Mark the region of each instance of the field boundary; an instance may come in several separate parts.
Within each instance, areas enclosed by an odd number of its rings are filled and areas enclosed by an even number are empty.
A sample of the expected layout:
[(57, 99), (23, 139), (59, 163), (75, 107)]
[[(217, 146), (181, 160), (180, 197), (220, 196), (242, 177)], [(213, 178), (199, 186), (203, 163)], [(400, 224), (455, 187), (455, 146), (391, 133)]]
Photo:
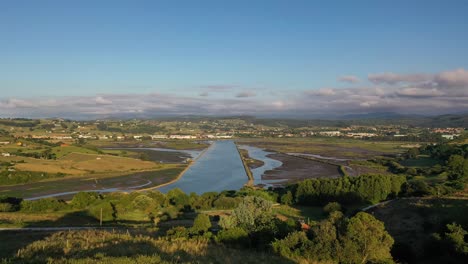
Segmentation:
[(247, 185), (249, 186), (253, 186), (254, 182), (254, 179), (253, 174), (251, 170), (240, 151), (239, 147), (236, 142), (235, 144), (236, 148), (243, 164), (244, 168), (245, 171), (249, 180), (248, 179)]

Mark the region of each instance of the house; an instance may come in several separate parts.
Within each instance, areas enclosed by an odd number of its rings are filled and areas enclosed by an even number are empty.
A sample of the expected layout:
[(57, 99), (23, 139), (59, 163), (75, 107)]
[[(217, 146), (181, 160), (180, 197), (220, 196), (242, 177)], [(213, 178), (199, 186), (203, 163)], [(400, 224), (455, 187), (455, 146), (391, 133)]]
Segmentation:
[(1, 155), (4, 157), (9, 157), (12, 155), (9, 153), (2, 153)]
[(2, 141), (1, 140), (0, 145), (7, 145), (11, 143), (8, 141)]
[(153, 140), (156, 139), (164, 139), (168, 137), (165, 135), (151, 135), (151, 137)]
[(452, 140), (460, 135), (452, 134), (444, 134), (440, 136), (445, 139)]
[(326, 136), (340, 136), (341, 132), (339, 131), (322, 131), (318, 133), (321, 135)]
[(172, 139), (195, 139), (196, 137), (197, 136), (187, 135), (170, 135), (169, 138)]

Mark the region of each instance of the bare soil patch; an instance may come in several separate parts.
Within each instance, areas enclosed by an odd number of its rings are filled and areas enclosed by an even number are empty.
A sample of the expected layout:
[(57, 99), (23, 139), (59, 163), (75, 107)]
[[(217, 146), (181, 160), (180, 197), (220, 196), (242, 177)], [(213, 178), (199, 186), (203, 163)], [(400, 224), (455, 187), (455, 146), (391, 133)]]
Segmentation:
[(336, 166), (312, 160), (302, 158), (280, 153), (273, 154), (269, 154), (268, 157), (281, 161), (283, 165), (273, 170), (267, 171), (262, 177), (263, 180), (287, 180), (280, 183), (282, 184), (287, 183), (291, 183), (299, 181), (310, 178), (334, 178), (341, 177), (338, 166)]

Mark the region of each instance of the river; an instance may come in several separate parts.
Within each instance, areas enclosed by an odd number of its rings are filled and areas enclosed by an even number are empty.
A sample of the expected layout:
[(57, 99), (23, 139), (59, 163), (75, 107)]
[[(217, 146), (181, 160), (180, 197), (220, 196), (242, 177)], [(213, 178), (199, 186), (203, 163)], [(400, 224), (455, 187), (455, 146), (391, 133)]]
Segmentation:
[(199, 194), (212, 191), (220, 192), (224, 190), (237, 190), (243, 187), (247, 183), (248, 179), (241, 158), (233, 141), (215, 141), (204, 153), (199, 156), (178, 181), (158, 189), (163, 193), (175, 188), (179, 188), (183, 191), (188, 194), (192, 192)]
[(270, 158), (266, 156), (274, 152), (268, 152), (260, 148), (246, 145), (240, 145), (239, 148), (247, 150), (249, 157), (254, 159), (263, 161), (264, 163), (263, 165), (255, 169), (251, 169), (254, 179), (254, 185), (263, 185), (266, 187), (272, 186), (271, 183), (278, 183), (287, 180), (262, 180), (262, 176), (266, 171), (275, 169), (281, 166), (283, 162)]

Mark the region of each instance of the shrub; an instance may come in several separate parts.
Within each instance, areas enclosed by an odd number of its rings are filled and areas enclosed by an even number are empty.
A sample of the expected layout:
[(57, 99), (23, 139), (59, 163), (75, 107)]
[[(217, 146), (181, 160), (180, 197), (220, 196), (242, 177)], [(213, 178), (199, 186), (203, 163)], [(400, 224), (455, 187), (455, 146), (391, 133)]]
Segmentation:
[(67, 208), (67, 204), (62, 200), (58, 200), (53, 198), (44, 198), (46, 199), (41, 199), (32, 201), (26, 200), (22, 201), (20, 205), (21, 211), (30, 212), (49, 212), (63, 210)]
[(189, 238), (190, 234), (188, 229), (182, 226), (177, 226), (170, 229), (166, 232), (166, 236), (173, 239), (176, 238)]
[(232, 209), (236, 207), (239, 203), (239, 200), (235, 198), (229, 197), (224, 197), (224, 196), (219, 198), (213, 202), (213, 206), (218, 209)]
[(224, 229), (228, 229), (233, 228), (237, 225), (236, 221), (233, 216), (227, 216), (223, 215), (222, 217), (221, 215), (219, 222), (218, 221), (219, 226), (223, 228)]
[(198, 214), (194, 221), (193, 227), (191, 228), (192, 232), (196, 233), (197, 234), (206, 232), (211, 227), (211, 223), (208, 215), (204, 214)]
[(151, 198), (143, 194), (138, 196), (132, 201), (132, 205), (134, 209), (142, 211), (146, 211), (148, 212), (155, 209), (157, 205), (155, 201)]
[(288, 191), (287, 193), (281, 196), (281, 203), (287, 205), (291, 205), (293, 202), (293, 196), (291, 192), (292, 191)]
[(94, 205), (88, 209), (89, 214), (98, 220), (100, 219), (101, 215), (101, 208), (102, 210), (102, 220), (105, 221), (114, 221), (117, 217), (117, 213), (114, 206), (111, 202), (105, 201), (102, 202), (95, 205)]
[(100, 195), (94, 192), (80, 192), (75, 195), (74, 196), (71, 202), (72, 206), (77, 209), (83, 209), (87, 207), (98, 200)]
[(12, 205), (8, 203), (0, 203), (0, 212), (10, 212), (14, 211), (14, 209), (13, 205)]
[(249, 247), (250, 243), (249, 237), (247, 231), (242, 228), (239, 227), (235, 227), (227, 230), (222, 230), (217, 234), (215, 238), (216, 242), (225, 244), (234, 245), (241, 245), (247, 247)]
[(336, 202), (331, 202), (326, 205), (325, 205), (323, 209), (324, 211), (327, 215), (332, 213), (333, 212), (337, 211), (341, 211), (341, 208), (342, 209), (340, 204)]

